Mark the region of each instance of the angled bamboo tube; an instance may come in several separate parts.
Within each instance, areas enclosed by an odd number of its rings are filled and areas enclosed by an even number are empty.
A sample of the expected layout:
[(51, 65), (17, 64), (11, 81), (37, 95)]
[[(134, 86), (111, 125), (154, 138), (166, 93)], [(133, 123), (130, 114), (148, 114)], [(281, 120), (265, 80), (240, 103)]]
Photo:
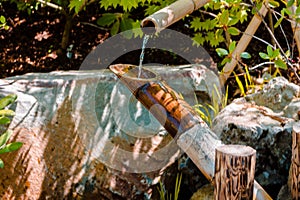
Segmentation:
[(158, 11), (142, 20), (141, 25), (143, 27), (152, 27), (154, 28), (153, 32), (159, 32), (177, 21), (181, 19), (188, 14), (192, 13), (195, 10), (201, 7), (206, 4), (210, 0), (178, 0), (172, 4)]
[[(153, 72), (147, 69), (143, 68), (139, 79), (137, 66), (122, 64), (108, 66), (110, 69), (134, 95), (152, 114), (162, 125), (175, 140), (177, 145), (184, 151), (195, 164), (206, 178), (211, 182), (213, 182), (215, 161), (215, 149), (222, 144), (222, 143), (214, 132), (211, 131), (207, 125), (191, 107), (188, 103), (187, 103), (169, 86), (164, 82)], [(254, 188), (253, 197), (257, 200), (270, 200), (272, 199), (262, 187), (254, 180)]]
[(232, 58), (230, 62), (225, 65), (221, 74), (220, 75), (220, 79), (221, 85), (224, 85), (226, 81), (230, 75), (232, 73), (240, 58), (240, 54), (245, 51), (245, 50), (249, 44), (252, 38), (262, 21), (261, 15), (263, 17), (267, 14), (268, 10), (268, 9), (265, 5), (265, 3), (263, 3), (261, 8), (258, 13), (255, 14), (252, 19), (241, 38), (238, 43), (233, 53), (232, 54)]

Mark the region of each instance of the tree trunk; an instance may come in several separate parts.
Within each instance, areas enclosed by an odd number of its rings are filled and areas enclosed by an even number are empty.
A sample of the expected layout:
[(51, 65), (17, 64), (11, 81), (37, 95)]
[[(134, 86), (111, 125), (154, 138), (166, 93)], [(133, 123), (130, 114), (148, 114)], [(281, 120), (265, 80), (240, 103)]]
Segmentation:
[(61, 48), (64, 52), (66, 50), (69, 43), (70, 34), (73, 23), (73, 19), (72, 15), (66, 15), (66, 20), (63, 33), (62, 38), (61, 44)]

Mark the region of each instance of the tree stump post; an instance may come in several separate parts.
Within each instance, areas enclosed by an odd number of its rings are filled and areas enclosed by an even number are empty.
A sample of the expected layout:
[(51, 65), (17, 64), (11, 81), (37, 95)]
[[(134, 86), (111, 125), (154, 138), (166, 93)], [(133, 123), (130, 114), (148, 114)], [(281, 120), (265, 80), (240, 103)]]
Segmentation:
[(223, 145), (216, 148), (215, 161), (215, 177), (214, 182), (215, 186), (214, 193), (214, 200), (232, 199), (247, 200), (253, 199), (254, 183), (255, 168), (256, 156), (256, 150), (248, 146), (238, 145)]
[(294, 200), (298, 200), (300, 196), (300, 153), (300, 121), (293, 126), (292, 139), (292, 159), (291, 163), (292, 167), (292, 184), (291, 188), (292, 198)]

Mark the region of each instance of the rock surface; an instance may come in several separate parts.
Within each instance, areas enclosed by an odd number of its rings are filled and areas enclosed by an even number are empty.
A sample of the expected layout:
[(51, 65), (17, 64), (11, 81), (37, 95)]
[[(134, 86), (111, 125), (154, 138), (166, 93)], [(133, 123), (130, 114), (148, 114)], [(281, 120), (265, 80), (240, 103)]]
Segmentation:
[[(5, 168), (1, 170), (0, 185), (0, 196), (5, 199), (63, 199), (143, 199), (155, 198), (153, 186), (158, 182), (163, 174), (165, 181), (170, 177), (174, 177), (174, 173), (163, 173), (173, 167), (178, 168), (175, 160), (183, 154), (154, 118), (131, 96), (129, 92), (112, 73), (105, 71), (72, 71), (68, 72), (55, 72), (46, 74), (36, 73), (0, 80), (0, 92), (1, 96), (15, 92), (18, 96), (18, 101), (13, 107), (17, 113), (9, 127), (14, 130), (13, 141), (19, 141), (25, 143), (19, 151), (1, 155), (5, 163)], [(153, 68), (168, 84), (183, 95), (186, 101), (192, 105), (196, 104), (195, 93), (206, 93), (209, 98), (211, 92), (209, 86), (215, 85), (219, 86), (218, 78), (209, 70), (202, 66), (159, 67)]]
[(292, 127), (295, 121), (299, 120), (298, 113), (300, 109), (299, 103), (300, 99), (300, 87), (294, 84), (290, 83), (282, 77), (272, 79), (269, 83), (265, 85), (263, 89), (255, 94), (249, 95), (244, 98), (237, 99), (220, 112), (214, 120), (212, 129), (220, 138), (225, 144), (237, 144), (248, 145), (257, 150), (256, 175), (255, 179), (260, 184), (273, 196), (276, 196), (282, 185), (286, 184), (288, 177), (288, 173), (291, 161)]

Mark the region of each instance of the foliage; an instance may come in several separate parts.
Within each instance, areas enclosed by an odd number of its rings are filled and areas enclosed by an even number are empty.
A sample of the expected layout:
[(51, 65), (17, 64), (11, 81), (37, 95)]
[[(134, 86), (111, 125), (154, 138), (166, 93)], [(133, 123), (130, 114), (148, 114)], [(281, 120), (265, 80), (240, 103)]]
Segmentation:
[(133, 14), (136, 9), (142, 7), (145, 11), (143, 17), (152, 14), (162, 8), (174, 2), (176, 0), (168, 0), (164, 1), (160, 0), (132, 0), (128, 1), (122, 0), (112, 0), (114, 1), (106, 0), (102, 0), (100, 3), (100, 7), (105, 9), (106, 11), (110, 11), (110, 8), (121, 8), (122, 12), (107, 12), (103, 14), (97, 21), (97, 25), (104, 27), (109, 27), (111, 35), (114, 35), (120, 32), (129, 31), (126, 36), (127, 38), (136, 37), (142, 37), (143, 33), (140, 28), (140, 19), (135, 19)]
[[(218, 56), (222, 57), (224, 56), (226, 57), (222, 60), (221, 65), (225, 65), (226, 63), (231, 61), (232, 57), (232, 53), (233, 53), (236, 47), (236, 41), (232, 41), (229, 45), (229, 50), (227, 50), (223, 48), (216, 48), (216, 53), (217, 51)], [(251, 55), (247, 52), (242, 52), (240, 56), (242, 58), (246, 59), (250, 59), (251, 57)]]
[(158, 189), (160, 196), (160, 200), (177, 200), (179, 196), (180, 189), (182, 178), (182, 174), (177, 174), (176, 178), (175, 187), (174, 196), (173, 198), (171, 193), (170, 195), (166, 190), (162, 182), (159, 182), (159, 186)]
[[(22, 143), (20, 142), (14, 142), (7, 144), (7, 143), (13, 132), (12, 131), (7, 129), (7, 128), (11, 121), (11, 118), (9, 118), (15, 115), (15, 114), (13, 110), (7, 109), (8, 106), (15, 102), (17, 96), (13, 94), (11, 95), (7, 95), (7, 96), (0, 99), (0, 122), (1, 130), (5, 130), (4, 131), (0, 136), (0, 154), (8, 153), (19, 149), (22, 145)], [(4, 167), (4, 163), (0, 158), (0, 168), (2, 168)]]
[(220, 93), (216, 85), (214, 85), (214, 90), (212, 91), (211, 102), (212, 103), (206, 103), (205, 105), (201, 104), (197, 104), (193, 106), (195, 110), (204, 121), (210, 126), (212, 125), (212, 122), (215, 116), (227, 105), (228, 99), (228, 85), (226, 88), (225, 94), (220, 94)]
[(237, 24), (241, 24), (248, 20), (248, 14), (250, 11), (249, 5), (240, 0), (213, 0), (208, 3), (202, 8), (199, 9), (201, 16), (199, 17), (192, 17), (190, 24), (191, 29), (194, 31), (194, 44), (198, 45), (202, 45), (207, 42), (210, 46), (215, 47), (219, 46), (220, 44), (224, 42), (228, 45), (231, 41), (231, 36), (236, 36), (240, 34), (240, 30), (236, 26)]
[(7, 26), (6, 18), (2, 15), (0, 15), (0, 30), (3, 28), (6, 30), (10, 29), (9, 28), (8, 24)]

